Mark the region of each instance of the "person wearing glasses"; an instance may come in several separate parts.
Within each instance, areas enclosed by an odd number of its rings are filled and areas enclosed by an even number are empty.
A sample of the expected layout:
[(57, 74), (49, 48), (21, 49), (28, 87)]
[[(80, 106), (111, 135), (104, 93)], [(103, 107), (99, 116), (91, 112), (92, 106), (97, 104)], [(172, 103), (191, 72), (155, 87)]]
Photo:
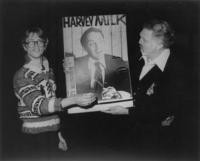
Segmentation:
[(27, 149), (31, 146), (36, 147), (33, 151), (39, 151), (38, 149), (43, 148), (41, 152), (51, 153), (51, 145), (57, 146), (57, 142), (53, 141), (58, 137), (59, 144), (58, 145), (59, 149), (66, 151), (67, 149), (67, 145), (65, 140), (62, 136), (59, 130), (60, 126), (60, 119), (58, 113), (63, 111), (67, 113), (67, 109), (72, 106), (75, 105), (85, 108), (95, 101), (96, 98), (93, 93), (86, 93), (67, 98), (57, 98), (55, 94), (56, 89), (56, 85), (54, 79), (54, 74), (52, 70), (49, 66), (48, 60), (43, 56), (48, 44), (48, 39), (42, 29), (37, 27), (35, 28), (30, 28), (26, 30), (23, 38), (22, 43), (23, 48), (26, 53), (25, 57), (26, 61), (24, 65), (15, 73), (13, 80), (14, 92), (18, 100), (17, 110), (19, 115), (19, 117), (22, 121), (22, 130), (24, 134), (24, 140), (28, 140), (26, 147)]

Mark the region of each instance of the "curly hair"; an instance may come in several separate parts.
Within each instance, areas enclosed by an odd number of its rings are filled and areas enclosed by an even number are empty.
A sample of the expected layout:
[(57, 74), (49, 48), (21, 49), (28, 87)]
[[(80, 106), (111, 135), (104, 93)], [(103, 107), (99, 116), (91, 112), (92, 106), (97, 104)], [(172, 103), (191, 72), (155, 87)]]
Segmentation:
[(36, 33), (39, 37), (45, 41), (45, 43), (48, 42), (48, 39), (46, 34), (41, 28), (37, 27), (30, 27), (32, 28), (28, 28), (25, 32), (22, 38), (22, 44), (25, 44), (26, 42), (26, 40), (30, 34), (31, 33)]
[(154, 35), (155, 36), (162, 39), (163, 40), (163, 44), (164, 48), (169, 48), (174, 42), (175, 37), (174, 32), (174, 31), (171, 26), (170, 26), (168, 22), (161, 20), (153, 19), (155, 20), (151, 20), (143, 25), (143, 28), (145, 28), (153, 31)]

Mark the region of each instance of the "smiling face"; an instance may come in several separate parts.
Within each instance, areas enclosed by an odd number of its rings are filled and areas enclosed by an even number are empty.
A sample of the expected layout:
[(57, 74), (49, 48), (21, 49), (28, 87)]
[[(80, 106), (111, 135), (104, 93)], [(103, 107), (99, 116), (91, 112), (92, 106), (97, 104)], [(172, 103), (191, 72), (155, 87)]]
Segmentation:
[(23, 44), (23, 47), (25, 51), (26, 51), (28, 56), (31, 60), (35, 59), (39, 59), (42, 55), (43, 54), (45, 49), (46, 49), (46, 44), (48, 43), (45, 43), (45, 41), (39, 37), (38, 33), (36, 33), (30, 32), (25, 41), (25, 44)]
[(142, 55), (147, 57), (151, 59), (153, 59), (157, 56), (158, 56), (160, 52), (159, 51), (163, 48), (162, 39), (155, 36), (152, 30), (146, 29), (144, 28), (140, 33), (140, 38), (139, 40), (140, 48)]
[(105, 50), (105, 46), (103, 37), (100, 32), (90, 32), (87, 36), (87, 41), (86, 46), (85, 48), (88, 53), (91, 57), (95, 59), (99, 59), (99, 57), (103, 55)]

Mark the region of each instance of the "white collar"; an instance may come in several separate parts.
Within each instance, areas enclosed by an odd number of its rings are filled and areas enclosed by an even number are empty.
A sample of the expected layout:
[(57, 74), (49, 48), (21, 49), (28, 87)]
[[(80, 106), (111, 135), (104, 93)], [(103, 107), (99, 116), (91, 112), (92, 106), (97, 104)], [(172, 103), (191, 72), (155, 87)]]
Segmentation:
[(157, 57), (153, 60), (148, 60), (147, 62), (147, 58), (146, 56), (142, 56), (143, 60), (144, 58), (145, 64), (153, 65), (157, 65), (163, 73), (165, 67), (170, 54), (170, 50), (168, 49), (164, 49), (158, 57)]

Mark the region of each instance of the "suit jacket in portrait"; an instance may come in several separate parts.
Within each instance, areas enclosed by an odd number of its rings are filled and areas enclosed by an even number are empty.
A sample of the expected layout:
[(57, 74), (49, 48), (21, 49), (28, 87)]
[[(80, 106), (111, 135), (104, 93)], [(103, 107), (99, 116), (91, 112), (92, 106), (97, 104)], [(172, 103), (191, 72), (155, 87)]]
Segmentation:
[[(109, 55), (105, 54), (105, 62), (106, 66), (105, 73), (104, 87), (112, 86), (117, 90), (121, 90), (125, 91), (130, 92), (130, 85), (129, 72), (128, 63), (124, 61), (119, 57)], [(75, 67), (76, 85), (77, 93), (94, 92), (94, 91), (90, 86), (91, 78), (88, 66), (89, 55), (78, 58), (75, 59)]]

